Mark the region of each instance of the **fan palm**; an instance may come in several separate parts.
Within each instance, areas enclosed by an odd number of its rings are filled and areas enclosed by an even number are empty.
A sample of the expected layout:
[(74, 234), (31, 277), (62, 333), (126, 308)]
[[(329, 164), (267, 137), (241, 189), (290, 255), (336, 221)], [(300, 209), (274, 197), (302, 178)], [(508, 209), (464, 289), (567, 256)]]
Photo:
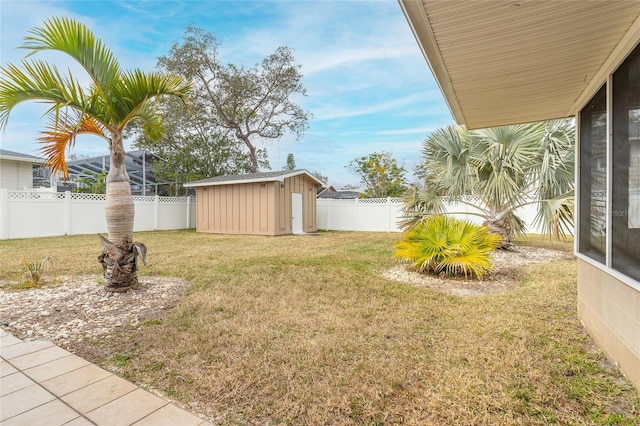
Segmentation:
[(129, 180), (125, 166), (125, 152), (123, 142), (123, 131), (130, 122), (139, 121), (150, 137), (158, 138), (162, 131), (161, 121), (152, 102), (155, 97), (171, 95), (184, 99), (191, 86), (175, 76), (147, 73), (140, 70), (123, 71), (110, 50), (81, 23), (67, 18), (52, 18), (39, 27), (30, 30), (21, 47), (30, 51), (27, 57), (41, 51), (57, 51), (68, 55), (82, 67), (90, 79), (87, 89), (69, 72), (63, 75), (55, 65), (34, 59), (23, 59), (20, 67), (10, 64), (0, 68), (0, 128), (5, 128), (11, 111), (22, 102), (35, 100), (50, 105), (47, 114), (50, 122), (39, 140), (45, 144), (42, 149), (53, 172), (61, 171), (66, 179), (68, 171), (65, 159), (65, 148), (73, 146), (78, 136), (84, 134), (96, 135), (108, 141), (110, 156), (110, 167), (106, 180), (106, 215), (108, 240), (101, 237), (103, 252), (99, 259), (104, 268), (105, 288), (110, 291), (124, 291), (137, 283), (136, 267), (136, 254), (141, 255), (143, 262), (146, 249), (143, 244), (132, 242), (134, 209)]
[[(471, 131), (461, 127), (451, 126), (434, 131), (425, 141), (423, 162), (417, 170), (425, 179), (424, 189), (414, 191), (408, 198), (405, 207), (407, 219), (403, 222), (404, 228), (410, 228), (425, 217), (446, 212), (445, 202), (452, 201), (473, 206), (492, 231), (503, 236), (502, 248), (509, 248), (512, 235), (524, 232), (524, 223), (513, 211), (527, 204), (538, 203), (540, 207), (536, 219), (545, 233), (558, 237), (571, 232), (574, 177), (574, 128), (571, 122), (564, 120), (500, 127)], [(453, 214), (467, 212), (447, 212)]]
[(442, 215), (435, 215), (404, 232), (401, 240), (394, 245), (396, 251), (394, 255), (396, 260), (409, 264), (410, 268), (422, 273), (433, 272), (437, 274), (444, 273), (450, 276), (460, 275), (482, 277), (493, 269), (490, 253), (500, 244), (500, 237), (489, 232), (488, 228), (475, 225), (469, 222)]

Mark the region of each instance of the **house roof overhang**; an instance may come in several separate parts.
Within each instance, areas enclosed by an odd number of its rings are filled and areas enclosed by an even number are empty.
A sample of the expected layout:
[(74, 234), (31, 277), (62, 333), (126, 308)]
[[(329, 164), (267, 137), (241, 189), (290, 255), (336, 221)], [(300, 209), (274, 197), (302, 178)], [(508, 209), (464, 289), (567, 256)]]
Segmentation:
[(47, 162), (45, 159), (26, 154), (19, 153), (11, 151), (0, 149), (0, 160), (4, 160), (30, 163), (36, 165), (43, 165)]
[(611, 70), (615, 69), (640, 40), (640, 2), (624, 0), (575, 0), (553, 1), (525, 0), (496, 0), (478, 1), (456, 0), (399, 0), (400, 5), (456, 122), (471, 129), (537, 121), (573, 116), (603, 84)]

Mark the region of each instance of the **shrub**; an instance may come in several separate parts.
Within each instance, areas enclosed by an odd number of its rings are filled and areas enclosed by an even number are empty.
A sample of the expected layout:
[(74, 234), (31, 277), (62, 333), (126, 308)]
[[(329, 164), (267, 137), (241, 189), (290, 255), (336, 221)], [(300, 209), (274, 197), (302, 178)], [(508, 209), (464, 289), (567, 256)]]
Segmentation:
[(450, 276), (460, 275), (482, 277), (493, 269), (490, 254), (500, 243), (502, 237), (490, 233), (488, 227), (475, 225), (469, 222), (442, 215), (436, 215), (422, 221), (404, 233), (402, 240), (395, 244), (395, 259), (409, 264), (412, 269), (422, 273), (432, 272), (437, 274), (444, 273)]
[(45, 256), (42, 260), (38, 261), (28, 261), (25, 259), (23, 259), (22, 268), (22, 282), (23, 286), (28, 287), (33, 287), (39, 285), (46, 268), (47, 264), (52, 265), (54, 260), (49, 256)]

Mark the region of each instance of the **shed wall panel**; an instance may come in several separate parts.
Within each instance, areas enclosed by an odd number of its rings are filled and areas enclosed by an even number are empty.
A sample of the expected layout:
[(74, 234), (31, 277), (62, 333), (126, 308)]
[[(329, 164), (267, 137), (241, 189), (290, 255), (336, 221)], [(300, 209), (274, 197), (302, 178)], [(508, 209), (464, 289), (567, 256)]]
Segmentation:
[(313, 232), (317, 230), (316, 219), (316, 183), (304, 175), (285, 178), (283, 182), (276, 181), (266, 182), (238, 183), (226, 185), (216, 185), (196, 188), (197, 202), (196, 206), (197, 218), (196, 228), (198, 232), (241, 234), (280, 235), (292, 233), (292, 193), (301, 193), (303, 200), (303, 232)]

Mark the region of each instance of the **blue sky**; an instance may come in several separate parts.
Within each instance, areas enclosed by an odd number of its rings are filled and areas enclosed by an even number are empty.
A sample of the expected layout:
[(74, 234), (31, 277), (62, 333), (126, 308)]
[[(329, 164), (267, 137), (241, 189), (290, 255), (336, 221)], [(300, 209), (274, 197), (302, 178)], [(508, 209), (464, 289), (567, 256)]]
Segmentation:
[[(220, 43), (220, 58), (225, 63), (252, 66), (283, 44), (291, 47), (304, 76), (303, 81), (309, 96), (299, 99), (300, 105), (314, 115), (305, 134), (297, 143), (291, 135), (267, 146), (272, 170), (281, 170), (288, 153), (293, 153), (297, 167), (320, 172), (329, 178), (329, 183), (339, 188), (346, 184), (357, 184), (360, 179), (345, 168), (350, 160), (373, 152), (388, 151), (411, 173), (420, 159), (422, 142), (431, 131), (454, 122), (396, 0), (362, 1), (351, 0), (333, 1), (245, 1), (186, 0), (178, 1), (23, 1), (0, 0), (0, 60), (1, 64), (18, 63), (27, 51), (16, 49), (29, 29), (54, 16), (72, 17), (84, 23), (113, 51), (124, 69), (153, 70), (159, 56), (167, 54), (172, 43), (180, 38), (189, 22), (216, 35)], [(0, 141), (2, 149), (38, 155), (37, 132), (44, 127), (43, 106), (32, 102), (14, 108)], [(108, 152), (105, 141), (88, 137), (79, 140), (71, 152), (80, 155), (101, 155)], [(36, 55), (65, 69), (69, 64), (63, 56), (48, 53)]]

